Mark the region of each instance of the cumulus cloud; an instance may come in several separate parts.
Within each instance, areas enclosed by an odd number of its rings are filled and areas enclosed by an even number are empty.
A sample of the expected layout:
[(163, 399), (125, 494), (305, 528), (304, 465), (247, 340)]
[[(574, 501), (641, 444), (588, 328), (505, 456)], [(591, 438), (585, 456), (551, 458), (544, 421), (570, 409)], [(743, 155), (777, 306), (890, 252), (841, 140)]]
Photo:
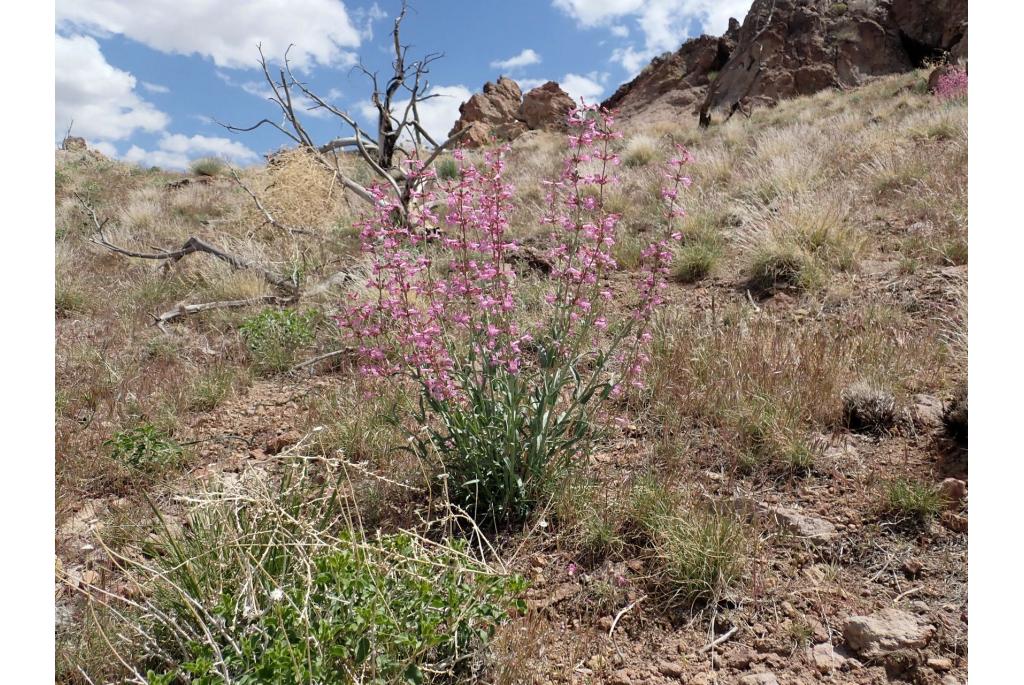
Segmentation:
[(240, 143), (223, 137), (211, 137), (200, 135), (187, 136), (182, 134), (170, 134), (160, 137), (155, 150), (146, 150), (136, 145), (131, 146), (121, 159), (125, 161), (145, 166), (156, 166), (167, 169), (186, 169), (190, 162), (200, 157), (213, 156), (223, 158), (236, 163), (254, 162), (258, 157), (257, 153)]
[(492, 68), (509, 71), (540, 63), (541, 59), (540, 55), (532, 49), (526, 48), (516, 55), (504, 60), (491, 61), (490, 65)]
[(522, 79), (518, 81), (521, 88), (524, 93), (551, 80), (556, 80), (564, 91), (578, 104), (581, 97), (589, 104), (597, 103), (602, 99), (609, 76), (608, 72), (600, 72), (592, 71), (585, 75), (570, 73), (565, 74), (561, 79)]
[(170, 90), (168, 87), (161, 85), (143, 81), (141, 84), (144, 89), (148, 92), (160, 94), (166, 94), (170, 92)]
[(588, 28), (607, 26), (615, 36), (623, 37), (623, 22), (632, 21), (643, 35), (643, 46), (637, 46), (632, 44), (614, 49), (611, 59), (632, 75), (639, 71), (645, 63), (662, 52), (675, 50), (690, 34), (690, 28), (695, 22), (704, 32), (717, 35), (726, 31), (729, 17), (744, 18), (753, 0), (552, 0), (554, 6), (576, 20), (581, 27)]
[[(251, 0), (228, 4), (203, 0), (56, 0), (56, 16), (59, 26), (66, 31), (87, 32), (100, 36), (119, 34), (162, 52), (187, 55), (195, 54), (211, 59), (220, 68), (246, 68), (255, 66), (257, 57), (256, 46), (261, 43), (267, 57), (280, 57), (292, 42), (296, 43), (289, 56), (296, 69), (307, 69), (315, 65), (344, 66), (355, 62), (351, 49), (360, 46), (361, 31), (354, 26), (341, 0)], [(367, 21), (362, 30), (363, 34), (382, 13), (372, 8), (362, 17)]]
[(56, 35), (55, 56), (56, 71), (55, 90), (56, 131), (61, 136), (70, 122), (74, 121), (73, 133), (91, 141), (104, 140), (124, 140), (136, 131), (159, 132), (169, 124), (169, 117), (150, 103), (141, 98), (136, 91), (136, 78), (130, 73), (114, 67), (107, 62), (96, 40), (88, 36), (66, 36)]

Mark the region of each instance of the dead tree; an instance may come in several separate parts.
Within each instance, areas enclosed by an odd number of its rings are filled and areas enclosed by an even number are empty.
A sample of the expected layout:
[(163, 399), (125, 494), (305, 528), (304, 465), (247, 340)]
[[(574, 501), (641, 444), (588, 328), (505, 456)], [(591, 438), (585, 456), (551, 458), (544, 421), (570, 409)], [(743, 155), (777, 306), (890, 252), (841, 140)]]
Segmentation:
[[(364, 130), (351, 115), (328, 102), (295, 76), (291, 70), (287, 50), (276, 77), (260, 46), (260, 62), (265, 79), (272, 93), (269, 99), (280, 109), (283, 119), (281, 124), (265, 118), (248, 127), (225, 125), (231, 132), (249, 132), (266, 125), (276, 129), (314, 156), (317, 161), (358, 197), (370, 203), (374, 200), (368, 189), (347, 175), (340, 165), (338, 151), (355, 150), (398, 201), (403, 222), (409, 222), (412, 200), (422, 179), (408, 173), (402, 162), (417, 159), (426, 170), (442, 152), (455, 144), (463, 132), (458, 133), (439, 143), (421, 125), (419, 111), (420, 104), (439, 95), (430, 92), (427, 77), (431, 63), (443, 57), (443, 53), (430, 53), (419, 59), (411, 60), (408, 55), (409, 46), (401, 43), (400, 29), (407, 12), (407, 3), (403, 2), (401, 11), (395, 19), (391, 35), (394, 54), (391, 73), (383, 85), (377, 72), (372, 72), (361, 63), (357, 67), (373, 84), (370, 99), (377, 111), (377, 131), (375, 136)], [(321, 143), (315, 141), (304, 124), (297, 104), (304, 98), (313, 104), (310, 110), (325, 110), (340, 120), (353, 134)]]

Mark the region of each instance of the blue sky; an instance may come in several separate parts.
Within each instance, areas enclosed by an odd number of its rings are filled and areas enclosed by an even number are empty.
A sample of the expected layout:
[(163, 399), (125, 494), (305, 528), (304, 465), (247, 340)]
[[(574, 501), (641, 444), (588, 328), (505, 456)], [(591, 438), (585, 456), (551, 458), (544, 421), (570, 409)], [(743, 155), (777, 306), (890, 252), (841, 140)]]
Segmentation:
[[(366, 78), (351, 66), (358, 61), (385, 74), (390, 62), (388, 34), (400, 0), (251, 0), (231, 2), (208, 0), (56, 0), (56, 137), (59, 141), (73, 118), (73, 131), (106, 154), (147, 166), (183, 169), (194, 158), (216, 154), (242, 164), (259, 162), (260, 156), (289, 142), (283, 135), (267, 127), (254, 133), (232, 134), (215, 122), (248, 125), (266, 116), (279, 119), (275, 106), (267, 101), (256, 45), (261, 42), (268, 59), (278, 60), (291, 42), (293, 68), (319, 93), (368, 124)], [(519, 81), (524, 90), (550, 79), (558, 81), (573, 97), (600, 102), (656, 55), (676, 48), (685, 39), (703, 32), (722, 34), (730, 16), (743, 17), (751, 0), (413, 0), (401, 35), (412, 47), (410, 55), (444, 51), (445, 57), (431, 66), (430, 82), (438, 95), (422, 113), (428, 128), (443, 138), (457, 116), (458, 104), (502, 73)], [(335, 119), (312, 113), (305, 119), (316, 140), (346, 133)]]

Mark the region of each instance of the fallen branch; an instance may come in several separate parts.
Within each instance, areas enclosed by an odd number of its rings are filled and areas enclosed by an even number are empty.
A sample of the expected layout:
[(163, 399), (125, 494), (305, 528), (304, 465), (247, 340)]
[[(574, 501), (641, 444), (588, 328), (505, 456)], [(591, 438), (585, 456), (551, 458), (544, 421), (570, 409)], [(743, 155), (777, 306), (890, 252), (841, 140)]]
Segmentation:
[(163, 250), (156, 248), (157, 252), (148, 253), (131, 250), (111, 243), (106, 237), (103, 231), (104, 227), (109, 220), (100, 221), (94, 208), (80, 195), (75, 196), (90, 214), (96, 230), (90, 241), (111, 251), (128, 257), (175, 262), (194, 252), (205, 252), (223, 261), (240, 270), (253, 270), (260, 274), (264, 279), (292, 296), (297, 296), (298, 292), (296, 284), (292, 281), (244, 259), (228, 253), (194, 236), (189, 238), (182, 247), (176, 250)]
[(293, 366), (289, 371), (295, 371), (310, 366), (314, 365), (322, 361), (346, 354), (354, 352), (356, 348), (350, 347), (340, 349), (325, 353), (299, 363)]
[(611, 637), (620, 619), (642, 601), (647, 596), (644, 595), (628, 605), (618, 612), (614, 618), (608, 634)]
[(274, 295), (269, 295), (261, 297), (239, 300), (220, 301), (194, 304), (180, 304), (173, 309), (154, 317), (156, 325), (164, 331), (163, 325), (192, 314), (218, 309), (232, 309), (264, 304), (270, 304), (280, 306), (292, 304), (297, 300), (297, 296), (291, 297), (282, 297)]
[(735, 626), (721, 636), (712, 641), (698, 650), (697, 653), (701, 654), (709, 651), (729, 640), (734, 635), (738, 632), (738, 626)]

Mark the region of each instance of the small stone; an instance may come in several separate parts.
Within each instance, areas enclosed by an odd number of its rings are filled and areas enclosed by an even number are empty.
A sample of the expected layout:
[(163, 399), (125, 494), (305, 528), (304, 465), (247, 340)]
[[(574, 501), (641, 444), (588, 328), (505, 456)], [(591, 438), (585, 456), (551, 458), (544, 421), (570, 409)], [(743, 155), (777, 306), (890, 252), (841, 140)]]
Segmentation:
[(751, 674), (740, 677), (737, 682), (738, 685), (780, 685), (777, 678), (773, 673), (768, 672), (764, 673)]
[(629, 669), (619, 669), (611, 674), (609, 681), (612, 685), (632, 685), (633, 681), (632, 675)]
[(610, 631), (613, 623), (613, 618), (609, 616), (602, 616), (598, 621), (598, 627), (602, 632), (606, 633)]
[(951, 675), (944, 675), (940, 681), (940, 685), (961, 685), (960, 681), (955, 677)]
[(943, 404), (941, 400), (935, 396), (924, 394), (915, 394), (912, 399), (914, 404), (911, 409), (911, 417), (914, 424), (920, 428), (935, 428), (941, 425), (943, 412)]
[(809, 661), (821, 674), (827, 674), (835, 670), (840, 669), (845, 661), (843, 657), (836, 653), (832, 645), (827, 643), (821, 643), (808, 650)]
[(903, 562), (902, 569), (905, 575), (909, 578), (917, 578), (921, 573), (924, 567), (921, 561), (911, 558)]
[(952, 661), (950, 659), (941, 657), (934, 657), (928, 659), (926, 663), (931, 668), (937, 671), (948, 671), (952, 669), (953, 665)]
[(797, 617), (798, 613), (795, 607), (791, 603), (787, 601), (783, 601), (780, 607), (783, 613), (788, 616), (792, 618)]
[(85, 570), (81, 576), (81, 586), (86, 587), (95, 586), (99, 584), (100, 580), (100, 574), (94, 570)]
[(658, 666), (658, 672), (666, 677), (678, 678), (682, 677), (684, 670), (683, 664), (677, 661), (663, 661)]
[(967, 483), (962, 480), (954, 478), (946, 478), (940, 485), (940, 492), (950, 506), (957, 506), (967, 497)]
[(838, 532), (835, 526), (830, 522), (824, 519), (808, 515), (795, 509), (782, 507), (774, 507), (770, 511), (778, 523), (784, 528), (795, 535), (806, 539), (814, 543), (822, 543), (830, 541), (837, 536)]
[(897, 665), (897, 661), (903, 661), (907, 652), (923, 648), (928, 644), (935, 632), (935, 627), (924, 623), (914, 615), (894, 608), (888, 608), (867, 616), (857, 616), (846, 619), (843, 630), (844, 638), (851, 649), (861, 656)]
[(756, 653), (746, 645), (737, 645), (732, 647), (723, 654), (723, 662), (725, 666), (739, 670), (746, 670), (756, 658)]
[(605, 658), (599, 654), (595, 654), (587, 661), (587, 665), (591, 670), (597, 671), (601, 669), (605, 662)]
[(949, 511), (944, 511), (940, 518), (942, 525), (953, 532), (962, 533), (966, 532), (968, 528), (968, 521), (966, 516), (959, 515)]

